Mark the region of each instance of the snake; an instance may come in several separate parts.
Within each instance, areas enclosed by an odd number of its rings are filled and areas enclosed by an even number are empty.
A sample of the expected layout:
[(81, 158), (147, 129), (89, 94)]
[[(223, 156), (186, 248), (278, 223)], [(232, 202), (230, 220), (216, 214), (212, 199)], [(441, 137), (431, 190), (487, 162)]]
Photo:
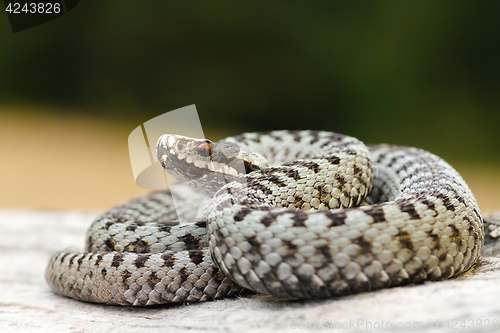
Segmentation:
[(292, 299), (311, 299), (332, 298), (381, 289), (446, 279), (457, 276), (472, 267), (480, 255), (484, 242), (483, 220), (477, 202), (467, 184), (455, 169), (438, 156), (418, 148), (383, 144), (367, 146), (353, 137), (331, 132), (306, 130), (279, 130), (277, 131), (245, 133), (216, 142), (173, 134), (161, 135), (156, 146), (157, 158), (163, 169), (181, 182), (165, 190), (154, 192), (117, 206), (97, 217), (88, 230), (85, 251), (64, 250), (53, 254), (46, 270), (46, 281), (55, 293), (82, 301), (115, 305), (139, 306), (206, 301), (254, 292)]

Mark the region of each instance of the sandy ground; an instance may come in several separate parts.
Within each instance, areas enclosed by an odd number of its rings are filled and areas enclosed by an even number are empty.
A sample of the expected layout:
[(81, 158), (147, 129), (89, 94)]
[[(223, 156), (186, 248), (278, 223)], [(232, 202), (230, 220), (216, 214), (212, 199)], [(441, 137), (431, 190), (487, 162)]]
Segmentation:
[[(128, 135), (138, 124), (130, 124), (114, 120), (95, 119), (83, 116), (68, 115), (61, 111), (40, 109), (38, 113), (27, 109), (0, 107), (0, 156), (2, 156), (0, 167), (0, 182), (2, 186), (0, 193), (0, 208), (56, 209), (103, 210), (147, 191), (135, 185), (128, 152)], [(490, 212), (500, 209), (500, 166), (473, 165), (455, 164), (456, 168), (464, 177), (474, 192), (483, 212)], [(204, 129), (207, 137), (219, 139), (229, 133)]]

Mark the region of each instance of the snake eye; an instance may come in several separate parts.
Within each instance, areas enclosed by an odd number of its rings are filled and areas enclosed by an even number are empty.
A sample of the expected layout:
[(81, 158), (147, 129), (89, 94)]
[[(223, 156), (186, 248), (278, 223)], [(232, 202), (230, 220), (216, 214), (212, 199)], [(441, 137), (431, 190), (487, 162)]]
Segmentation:
[(207, 157), (205, 156), (210, 156), (212, 153), (212, 146), (210, 145), (210, 141), (206, 140), (208, 141), (206, 141), (198, 146), (197, 149), (197, 153), (202, 156)]

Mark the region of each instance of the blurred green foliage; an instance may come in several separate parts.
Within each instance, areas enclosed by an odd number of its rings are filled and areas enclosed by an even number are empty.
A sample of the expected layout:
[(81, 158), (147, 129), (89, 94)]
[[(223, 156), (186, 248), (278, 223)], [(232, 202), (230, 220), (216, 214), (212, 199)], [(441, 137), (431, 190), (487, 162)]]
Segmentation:
[(309, 128), (331, 130), (355, 136), (366, 142), (385, 142), (423, 147), (447, 158), (469, 161), (500, 160), (500, 153), (500, 1), (425, 0), (421, 1), (271, 1), (204, 1), (83, 1), (69, 13), (49, 23), (15, 34), (11, 33), (6, 15), (0, 15), (0, 103), (23, 103), (61, 106), (72, 112), (92, 113), (97, 117), (113, 117), (129, 120), (136, 125), (157, 115), (187, 105), (196, 104), (203, 126), (223, 127), (226, 134), (256, 130)]

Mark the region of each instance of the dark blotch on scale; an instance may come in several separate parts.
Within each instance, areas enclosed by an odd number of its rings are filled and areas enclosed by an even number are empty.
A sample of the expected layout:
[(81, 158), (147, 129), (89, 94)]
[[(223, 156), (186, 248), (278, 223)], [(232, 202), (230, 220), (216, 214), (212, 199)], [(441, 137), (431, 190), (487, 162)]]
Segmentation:
[(277, 220), (277, 219), (281, 214), (281, 212), (277, 213), (276, 213), (271, 212), (264, 216), (264, 217), (261, 221), (265, 226), (269, 226), (270, 225)]
[(287, 178), (288, 177), (295, 179), (296, 181), (302, 178), (299, 176), (299, 172), (297, 170), (289, 169), (287, 170), (286, 171)]
[(284, 187), (288, 185), (281, 181), (279, 177), (273, 174), (272, 175), (268, 175), (262, 178), (263, 180), (267, 180), (273, 184), (274, 184), (280, 187)]
[(133, 224), (126, 226), (126, 230), (129, 231), (135, 232), (138, 226), (137, 223), (133, 223)]
[(344, 152), (349, 155), (356, 155), (357, 153), (357, 152), (351, 149), (346, 149)]
[(330, 221), (331, 221), (330, 226), (335, 226), (344, 225), (347, 217), (345, 213), (343, 211), (339, 210), (328, 210), (323, 213), (326, 214)]
[(319, 165), (317, 163), (313, 162), (304, 162), (303, 165), (304, 166), (315, 173), (318, 173), (319, 169)]
[(428, 200), (422, 200), (421, 202), (426, 205), (429, 209), (435, 212), (435, 213), (434, 217), (437, 213), (437, 211), (435, 209), (435, 204), (431, 202)]
[[(250, 179), (247, 183), (248, 183), (248, 186), (253, 188), (254, 190), (259, 191), (259, 190), (267, 196), (272, 194), (273, 192), (264, 185), (260, 184), (259, 182), (254, 179)], [(268, 180), (270, 179), (266, 177), (264, 177), (261, 179)], [(227, 193), (230, 194), (232, 193)]]
[(111, 266), (116, 268), (120, 266), (123, 262), (123, 253), (116, 253), (113, 258), (112, 261)]
[(169, 222), (163, 222), (162, 224), (158, 225), (158, 229), (163, 232), (168, 232), (166, 233), (170, 232), (172, 226), (167, 223)]
[(185, 245), (187, 250), (196, 250), (200, 248), (199, 241), (200, 241), (199, 238), (196, 237), (189, 233), (184, 236), (180, 238)]
[(186, 268), (187, 267), (183, 267), (179, 270), (179, 274), (178, 277), (180, 281), (179, 282), (178, 280), (179, 284), (183, 284), (187, 279), (189, 277), (190, 273)]
[(175, 260), (174, 256), (172, 252), (169, 252), (162, 254), (161, 257), (164, 262), (162, 266), (167, 267), (173, 267), (174, 263), (175, 265)]
[(78, 256), (77, 254), (73, 254), (69, 260), (69, 266), (73, 266), (74, 264), (74, 259)]
[(252, 212), (252, 210), (248, 207), (243, 206), (234, 217), (234, 219), (236, 222), (241, 221), (245, 218), (245, 216)]
[(159, 283), (161, 280), (156, 274), (156, 272), (152, 272), (148, 281), (148, 285), (149, 285), (151, 289), (155, 289), (154, 288), (158, 282)]
[(447, 226), (452, 230), (452, 238), (458, 238), (460, 236), (460, 232), (456, 226), (452, 224)]
[(405, 202), (404, 201), (401, 205), (401, 211), (406, 213), (409, 214), (412, 220), (417, 220), (421, 218), (419, 214), (417, 213), (413, 204)]
[(106, 247), (107, 251), (112, 251), (114, 250), (115, 242), (112, 238), (108, 238), (105, 242)]
[(319, 193), (319, 198), (321, 199), (324, 194), (325, 194), (324, 191), (324, 185), (318, 185), (314, 187), (316, 191), (317, 190)]
[(339, 164), (340, 162), (340, 158), (336, 156), (330, 156), (332, 157), (328, 157), (327, 159), (330, 163), (335, 164)]
[(353, 169), (354, 169), (354, 176), (358, 176), (360, 177), (362, 173), (362, 169), (360, 169), (356, 164)]
[(149, 244), (145, 242), (141, 239), (140, 238), (135, 241), (130, 243), (130, 244), (125, 247), (125, 251), (130, 252), (142, 253), (146, 253), (149, 252)]
[(135, 259), (134, 264), (137, 268), (140, 268), (144, 266), (146, 261), (150, 258), (149, 257), (148, 255), (140, 255)]
[(59, 259), (59, 260), (61, 263), (64, 262), (65, 258), (67, 257), (69, 253), (68, 254), (67, 252), (63, 254)]
[(355, 239), (351, 242), (358, 245), (362, 248), (363, 252), (363, 253), (367, 253), (371, 252), (372, 248), (372, 244), (370, 240), (365, 239), (364, 235), (359, 237)]
[(198, 250), (193, 250), (189, 251), (189, 256), (192, 262), (197, 265), (201, 263), (203, 260), (203, 255), (202, 251)]
[(304, 212), (300, 211), (297, 211), (292, 218), (294, 227), (302, 227), (306, 224), (303, 223), (307, 220), (308, 216)]
[(411, 237), (411, 235), (404, 231), (400, 231), (399, 236), (399, 240), (403, 247), (413, 250), (414, 247), (413, 244)]
[(385, 214), (382, 208), (383, 207), (374, 207), (366, 210), (365, 213), (373, 218), (375, 223), (381, 222), (385, 222), (386, 221), (385, 216)]
[(445, 206), (447, 210), (451, 210), (451, 211), (455, 210), (455, 207), (451, 202), (448, 197), (445, 196), (441, 193), (440, 193), (435, 196), (443, 201), (443, 205)]
[(77, 264), (79, 264), (77, 266), (79, 270), (80, 268), (80, 267), (83, 261), (83, 256), (81, 257), (77, 260)]

